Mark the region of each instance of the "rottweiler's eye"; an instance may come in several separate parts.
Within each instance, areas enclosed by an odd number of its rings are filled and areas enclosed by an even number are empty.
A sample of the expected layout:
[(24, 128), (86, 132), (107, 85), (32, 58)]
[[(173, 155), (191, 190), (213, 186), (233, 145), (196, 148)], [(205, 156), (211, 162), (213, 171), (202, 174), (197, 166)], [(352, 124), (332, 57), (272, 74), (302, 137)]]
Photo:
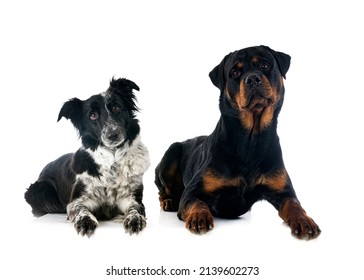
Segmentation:
[(94, 112), (91, 112), (89, 116), (89, 118), (93, 121), (97, 120), (99, 116), (98, 113)]
[(112, 108), (111, 108), (114, 113), (119, 113), (121, 111), (121, 107), (118, 105), (113, 105)]
[(231, 77), (234, 79), (236, 79), (240, 77), (241, 73), (238, 69), (232, 69), (230, 75), (231, 73)]
[(268, 71), (270, 69), (270, 65), (268, 63), (264, 62), (261, 64), (260, 65), (260, 69), (264, 71)]

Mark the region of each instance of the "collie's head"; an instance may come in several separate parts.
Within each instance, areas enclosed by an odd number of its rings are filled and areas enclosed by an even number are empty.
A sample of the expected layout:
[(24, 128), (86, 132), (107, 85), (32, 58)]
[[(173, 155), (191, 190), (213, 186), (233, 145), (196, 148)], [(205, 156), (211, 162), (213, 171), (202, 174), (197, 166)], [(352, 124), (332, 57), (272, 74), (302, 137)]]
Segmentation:
[(136, 98), (132, 90), (139, 90), (139, 87), (133, 82), (124, 78), (115, 80), (113, 77), (106, 92), (92, 96), (86, 100), (81, 100), (77, 98), (73, 98), (64, 103), (59, 113), (58, 121), (63, 117), (70, 119), (75, 127), (78, 131), (84, 147), (94, 150), (100, 145), (110, 149), (116, 149), (122, 147), (125, 143), (133, 141), (139, 133), (140, 129), (136, 115), (138, 109), (136, 105)]

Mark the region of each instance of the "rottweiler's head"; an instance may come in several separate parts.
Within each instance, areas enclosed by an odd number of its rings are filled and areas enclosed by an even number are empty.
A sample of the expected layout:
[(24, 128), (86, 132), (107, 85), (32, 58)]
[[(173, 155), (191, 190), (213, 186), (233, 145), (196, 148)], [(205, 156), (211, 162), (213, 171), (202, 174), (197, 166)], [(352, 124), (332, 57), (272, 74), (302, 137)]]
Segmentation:
[(244, 128), (255, 133), (261, 132), (266, 128), (270, 126), (277, 117), (283, 103), (284, 91), (283, 79), (288, 71), (290, 64), (290, 56), (281, 52), (277, 52), (265, 46), (257, 46), (243, 49), (230, 53), (223, 59), (221, 63), (212, 70), (209, 75), (211, 80), (215, 86), (219, 88), (221, 93), (220, 98), (220, 109), (222, 114), (232, 116), (239, 118)]

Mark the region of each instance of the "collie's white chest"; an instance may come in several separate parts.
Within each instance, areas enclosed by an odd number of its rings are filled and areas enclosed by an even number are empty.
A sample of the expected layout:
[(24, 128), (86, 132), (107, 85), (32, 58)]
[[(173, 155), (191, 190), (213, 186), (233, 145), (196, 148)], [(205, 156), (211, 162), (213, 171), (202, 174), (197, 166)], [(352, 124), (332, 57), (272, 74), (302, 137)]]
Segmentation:
[(150, 165), (148, 151), (142, 143), (138, 137), (131, 145), (125, 144), (122, 148), (115, 151), (111, 151), (103, 147), (100, 147), (94, 151), (86, 150), (94, 160), (96, 165), (98, 166), (99, 177), (92, 176), (85, 172), (76, 176), (76, 182), (82, 182), (85, 187), (85, 191), (88, 193), (98, 197), (104, 196), (108, 197), (111, 196), (115, 197), (123, 193), (132, 191), (134, 187), (140, 186), (142, 183), (142, 177), (144, 173)]

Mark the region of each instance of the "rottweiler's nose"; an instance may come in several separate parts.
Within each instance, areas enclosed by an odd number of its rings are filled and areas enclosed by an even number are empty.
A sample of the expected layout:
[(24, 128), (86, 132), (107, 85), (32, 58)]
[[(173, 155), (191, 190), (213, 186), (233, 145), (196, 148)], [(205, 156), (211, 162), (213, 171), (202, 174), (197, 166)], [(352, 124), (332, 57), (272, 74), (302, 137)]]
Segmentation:
[(250, 87), (259, 87), (261, 85), (262, 81), (261, 76), (257, 74), (252, 74), (248, 75), (245, 79), (245, 84)]

